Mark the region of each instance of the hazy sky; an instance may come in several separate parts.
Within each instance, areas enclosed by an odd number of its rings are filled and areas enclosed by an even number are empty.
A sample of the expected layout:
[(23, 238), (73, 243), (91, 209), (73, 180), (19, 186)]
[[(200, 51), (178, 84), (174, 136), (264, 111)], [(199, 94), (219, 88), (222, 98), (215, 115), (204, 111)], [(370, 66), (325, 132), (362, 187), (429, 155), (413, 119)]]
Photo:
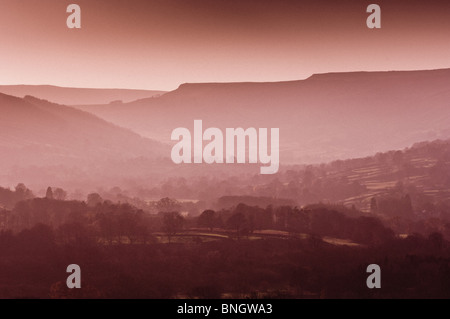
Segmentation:
[[(271, 0), (141, 0), (0, 0), (0, 84), (48, 84), (79, 87), (111, 87), (171, 90), (186, 82), (280, 81), (306, 78), (314, 73), (363, 70), (400, 70), (450, 68), (450, 1), (378, 0), (331, 1)], [(366, 7), (372, 3), (380, 4), (382, 11), (382, 29), (376, 30), (366, 28)], [(80, 4), (82, 11), (82, 30), (68, 29), (66, 7), (71, 3)]]

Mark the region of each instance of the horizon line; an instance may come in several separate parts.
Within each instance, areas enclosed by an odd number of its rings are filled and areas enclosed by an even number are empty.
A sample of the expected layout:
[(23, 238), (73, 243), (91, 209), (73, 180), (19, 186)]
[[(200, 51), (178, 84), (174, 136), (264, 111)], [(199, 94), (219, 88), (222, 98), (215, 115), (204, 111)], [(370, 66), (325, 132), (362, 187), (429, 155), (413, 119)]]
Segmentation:
[(450, 70), (450, 67), (442, 67), (444, 68), (422, 69), (414, 69), (392, 70), (374, 70), (344, 71), (336, 71), (313, 73), (308, 76), (302, 78), (268, 81), (233, 81), (189, 82), (180, 83), (176, 88), (167, 90), (168, 89), (142, 88), (111, 87), (85, 86), (68, 86), (56, 84), (26, 84), (22, 83), (20, 84), (0, 84), (0, 87), (24, 86), (37, 87), (49, 87), (67, 89), (81, 89), (104, 90), (117, 90), (140, 91), (158, 91), (166, 93), (176, 90), (183, 85), (190, 84), (196, 85), (207, 84), (253, 84), (276, 83), (284, 83), (308, 80), (314, 76), (320, 75), (335, 74), (375, 73), (414, 72), (433, 71), (441, 71)]

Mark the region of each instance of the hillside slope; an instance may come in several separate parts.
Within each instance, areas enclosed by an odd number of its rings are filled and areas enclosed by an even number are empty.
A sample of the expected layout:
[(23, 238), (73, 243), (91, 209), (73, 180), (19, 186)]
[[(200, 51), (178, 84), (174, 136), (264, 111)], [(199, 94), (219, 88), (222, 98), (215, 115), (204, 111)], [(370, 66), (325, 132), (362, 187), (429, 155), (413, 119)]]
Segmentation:
[(0, 93), (0, 112), (5, 115), (0, 118), (0, 150), (2, 157), (0, 164), (2, 171), (0, 177), (10, 176), (13, 183), (26, 180), (30, 182), (30, 175), (34, 175), (33, 181), (40, 180), (40, 174), (54, 174), (63, 179), (72, 174), (97, 175), (115, 175), (112, 163), (117, 163), (136, 158), (156, 159), (169, 152), (168, 148), (162, 144), (140, 136), (135, 133), (107, 122), (91, 114), (69, 107), (30, 97), (22, 99), (6, 95)]
[(365, 156), (381, 151), (404, 148), (418, 141), (450, 138), (450, 114), (448, 110), (450, 98), (450, 69), (429, 71), (372, 72), (337, 73), (315, 75), (305, 80), (274, 83), (231, 83), (183, 84), (176, 90), (157, 98), (145, 99), (121, 105), (99, 105), (78, 107), (121, 126), (129, 128), (145, 136), (169, 142), (171, 131), (177, 127), (193, 128), (193, 119), (202, 119), (205, 127), (280, 127), (281, 163), (322, 162), (337, 159)]

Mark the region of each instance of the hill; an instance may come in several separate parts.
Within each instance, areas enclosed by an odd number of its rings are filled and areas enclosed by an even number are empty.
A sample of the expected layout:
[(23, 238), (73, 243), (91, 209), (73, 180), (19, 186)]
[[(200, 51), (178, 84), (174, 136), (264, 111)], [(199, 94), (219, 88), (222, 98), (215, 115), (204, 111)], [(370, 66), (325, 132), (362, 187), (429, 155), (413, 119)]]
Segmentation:
[(20, 182), (34, 183), (78, 179), (82, 177), (90, 179), (99, 178), (99, 183), (108, 176), (117, 175), (119, 164), (131, 159), (141, 158), (156, 159), (168, 152), (162, 144), (140, 136), (135, 133), (107, 122), (91, 114), (66, 106), (52, 103), (29, 96), (21, 98), (0, 94), (0, 112), (5, 115), (0, 118), (0, 151), (2, 158), (0, 165), (2, 172), (0, 178), (4, 184), (9, 185)]
[(379, 153), (368, 157), (335, 161), (325, 164), (299, 167), (295, 166), (285, 167), (279, 175), (269, 180), (265, 180), (261, 178), (249, 180), (242, 189), (251, 189), (251, 193), (243, 190), (240, 195), (255, 196), (272, 196), (276, 198), (285, 198), (294, 200), (301, 205), (313, 204), (318, 202), (340, 204), (365, 211), (388, 216), (398, 216), (437, 217), (450, 214), (450, 140), (438, 140), (431, 142), (417, 143), (406, 149)]
[(316, 163), (339, 159), (365, 156), (381, 151), (404, 148), (418, 141), (450, 138), (450, 114), (447, 109), (450, 98), (450, 69), (425, 71), (335, 73), (314, 75), (306, 80), (272, 83), (229, 83), (183, 84), (178, 89), (157, 98), (144, 99), (120, 105), (102, 105), (84, 106), (80, 108), (121, 126), (129, 128), (145, 136), (169, 142), (171, 131), (177, 127), (193, 128), (193, 119), (202, 119), (205, 127), (280, 127), (281, 163)]
[(0, 85), (0, 92), (2, 93), (18, 97), (22, 97), (29, 95), (61, 104), (69, 105), (92, 104), (107, 104), (113, 102), (120, 103), (120, 101), (125, 102), (130, 102), (135, 100), (157, 96), (165, 93), (164, 91), (144, 90), (116, 89), (103, 89), (81, 88), (72, 88), (44, 85)]
[(339, 181), (343, 184), (354, 185), (360, 185), (359, 194), (340, 199), (341, 203), (348, 205), (355, 204), (359, 208), (378, 213), (394, 216), (400, 214), (403, 206), (420, 215), (427, 216), (437, 216), (450, 213), (450, 140), (443, 141), (438, 140), (431, 142), (416, 143), (412, 147), (402, 150), (380, 153), (366, 158), (335, 162), (330, 164), (327, 179), (337, 185)]
[(300, 207), (311, 204), (319, 203), (340, 205), (389, 217), (400, 216), (407, 218), (415, 216), (419, 218), (450, 216), (450, 140), (437, 140), (432, 142), (417, 143), (408, 148), (377, 153), (367, 157), (334, 161), (326, 164), (310, 165), (286, 165), (281, 167), (279, 173), (272, 175), (261, 175), (257, 172), (252, 174), (248, 172), (228, 177), (224, 176), (219, 179), (211, 175), (206, 177), (200, 176), (188, 179), (180, 178), (169, 180), (161, 185), (159, 189), (152, 189), (159, 195), (154, 197), (159, 198), (166, 196), (173, 198), (194, 199), (205, 202), (219, 209), (243, 203), (264, 208), (268, 205), (288, 205)]

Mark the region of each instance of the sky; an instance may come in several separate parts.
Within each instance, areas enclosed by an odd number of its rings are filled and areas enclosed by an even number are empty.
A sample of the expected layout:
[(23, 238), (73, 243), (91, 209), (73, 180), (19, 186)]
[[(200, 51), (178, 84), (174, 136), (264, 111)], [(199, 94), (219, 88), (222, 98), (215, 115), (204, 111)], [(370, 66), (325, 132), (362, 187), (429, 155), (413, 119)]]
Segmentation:
[[(450, 68), (450, 1), (385, 0), (341, 0), (312, 1), (290, 0), (127, 0), (0, 0), (0, 85), (15, 84), (46, 84), (74, 87), (145, 89), (160, 90), (174, 90), (182, 83), (213, 82), (282, 81), (304, 79), (315, 73), (359, 71), (411, 70)], [(370, 29), (366, 27), (367, 7), (371, 2), (381, 6), (381, 29)], [(74, 2), (81, 7), (81, 29), (68, 29), (66, 7)]]

